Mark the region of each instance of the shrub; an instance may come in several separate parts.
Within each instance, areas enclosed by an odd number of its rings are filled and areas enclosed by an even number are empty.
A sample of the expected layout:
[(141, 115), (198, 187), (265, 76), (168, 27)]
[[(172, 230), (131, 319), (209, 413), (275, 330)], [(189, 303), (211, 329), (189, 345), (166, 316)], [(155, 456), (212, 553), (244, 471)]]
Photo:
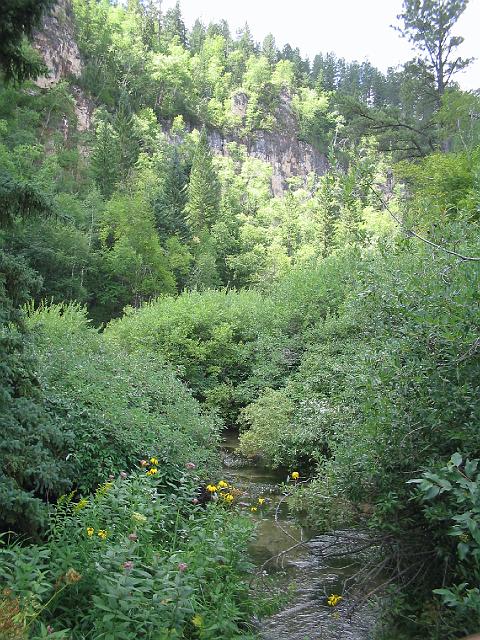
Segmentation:
[(109, 475), (131, 466), (144, 451), (156, 451), (166, 461), (186, 462), (188, 458), (199, 464), (212, 463), (217, 458), (214, 449), (218, 434), (218, 422), (201, 410), (198, 404), (173, 374), (170, 368), (146, 355), (128, 354), (105, 340), (103, 335), (89, 325), (85, 311), (74, 305), (65, 306), (59, 305), (31, 311), (27, 323), (34, 337), (32, 351), (37, 363), (37, 375), (41, 387), (43, 407), (47, 422), (53, 425), (66, 440), (53, 457), (63, 463), (63, 477), (68, 486), (87, 492)]
[[(52, 515), (48, 543), (41, 546), (10, 544), (0, 550), (0, 580), (3, 585), (3, 597), (16, 612), (15, 620), (23, 627), (21, 638), (42, 638), (42, 630), (56, 633), (55, 637), (90, 637), (120, 640), (139, 636), (152, 639), (197, 638), (208, 640), (240, 637), (240, 626), (246, 626), (255, 608), (248, 594), (248, 576), (251, 566), (246, 558), (246, 547), (252, 532), (251, 521), (238, 515), (226, 504), (209, 503), (206, 508), (192, 503), (199, 481), (194, 472), (169, 463), (156, 466), (152, 463), (99, 486), (94, 494), (75, 502), (71, 495), (62, 497)], [(13, 624), (9, 639), (15, 638), (16, 628)], [(0, 625), (6, 623), (0, 613)]]

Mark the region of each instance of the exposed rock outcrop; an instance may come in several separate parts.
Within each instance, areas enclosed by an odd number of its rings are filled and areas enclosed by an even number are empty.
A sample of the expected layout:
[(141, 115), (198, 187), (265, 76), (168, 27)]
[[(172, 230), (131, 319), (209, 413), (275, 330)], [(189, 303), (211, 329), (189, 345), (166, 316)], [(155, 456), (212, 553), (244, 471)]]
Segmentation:
[(237, 142), (246, 146), (248, 154), (271, 164), (273, 169), (272, 182), (272, 190), (275, 195), (281, 195), (286, 188), (288, 179), (294, 177), (306, 178), (312, 172), (322, 175), (328, 170), (328, 163), (326, 157), (318, 152), (314, 147), (297, 139), (295, 132), (259, 131), (253, 133), (248, 138), (232, 135), (225, 135), (218, 131), (210, 131), (208, 137), (211, 148), (216, 154), (228, 155), (227, 146), (229, 142)]
[(68, 77), (80, 77), (82, 70), (82, 65), (80, 53), (75, 37), (73, 22), (73, 10), (69, 0), (59, 0), (51, 13), (44, 16), (42, 28), (36, 32), (33, 45), (42, 56), (49, 70), (48, 76), (44, 76), (37, 79), (36, 84), (42, 88), (48, 88), (55, 85), (62, 79)]
[[(272, 190), (275, 195), (280, 195), (286, 188), (288, 179), (294, 177), (306, 178), (311, 171), (321, 175), (325, 173), (328, 167), (327, 159), (309, 144), (298, 140), (297, 122), (291, 106), (291, 98), (287, 92), (283, 92), (280, 96), (276, 117), (277, 127), (275, 131), (257, 131), (246, 136), (240, 133), (226, 133), (216, 130), (209, 130), (209, 142), (214, 153), (228, 155), (227, 145), (231, 142), (236, 142), (245, 146), (248, 154), (271, 164), (273, 169), (272, 182)], [(55, 85), (63, 79), (70, 79), (81, 76), (82, 64), (79, 48), (76, 42), (72, 8), (70, 0), (58, 0), (53, 12), (44, 18), (42, 27), (35, 35), (34, 46), (42, 55), (49, 70), (48, 76), (39, 78), (36, 82), (40, 88), (47, 89)], [(94, 104), (73, 82), (72, 93), (75, 100), (78, 130), (83, 131), (90, 129)], [(244, 123), (248, 106), (248, 95), (239, 90), (232, 98), (232, 113)]]

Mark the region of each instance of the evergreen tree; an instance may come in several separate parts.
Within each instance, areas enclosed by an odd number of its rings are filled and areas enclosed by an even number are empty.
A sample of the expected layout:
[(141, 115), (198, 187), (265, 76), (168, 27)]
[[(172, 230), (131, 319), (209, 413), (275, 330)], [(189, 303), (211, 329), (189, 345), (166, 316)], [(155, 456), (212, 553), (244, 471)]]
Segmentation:
[(168, 42), (172, 41), (174, 38), (178, 38), (181, 44), (185, 46), (186, 44), (186, 28), (182, 16), (179, 2), (177, 2), (174, 8), (168, 10), (165, 14), (163, 21), (163, 33), (164, 39)]
[(243, 52), (246, 57), (250, 56), (256, 52), (256, 47), (254, 39), (249, 26), (247, 22), (246, 22), (243, 28), (238, 31), (238, 38), (237, 45), (239, 49)]
[(439, 106), (441, 98), (454, 74), (462, 70), (470, 64), (473, 59), (464, 59), (457, 55), (457, 50), (465, 38), (452, 35), (452, 31), (456, 23), (465, 10), (468, 4), (468, 0), (403, 0), (403, 12), (397, 16), (403, 23), (403, 27), (397, 27), (398, 31), (420, 52), (420, 57), (416, 62), (417, 69), (423, 74), (426, 84), (432, 81), (436, 101)]
[(197, 18), (189, 34), (188, 39), (189, 48), (192, 54), (198, 54), (201, 50), (205, 41), (206, 35), (206, 29), (203, 23)]
[(104, 198), (109, 198), (113, 193), (115, 186), (120, 174), (119, 170), (120, 146), (117, 133), (112, 125), (107, 120), (101, 120), (97, 123), (95, 142), (90, 161), (91, 172), (100, 191)]
[(279, 57), (279, 52), (275, 40), (274, 36), (270, 33), (264, 38), (262, 45), (262, 51), (263, 55), (267, 58), (273, 67), (278, 61)]
[(36, 77), (45, 70), (45, 65), (25, 45), (25, 38), (31, 38), (33, 31), (39, 24), (42, 16), (53, 4), (53, 0), (2, 0), (1, 6), (0, 29), (0, 66), (3, 70), (7, 81), (11, 80), (22, 81), (31, 77)]
[(118, 145), (118, 171), (121, 178), (125, 179), (138, 158), (140, 148), (138, 139), (134, 135), (132, 115), (128, 105), (128, 101), (121, 98), (119, 107), (113, 119), (113, 127), (115, 131), (116, 142), (115, 145)]
[(153, 208), (157, 229), (161, 239), (164, 239), (174, 235), (184, 238), (188, 235), (188, 227), (185, 220), (184, 214), (187, 198), (187, 175), (183, 164), (179, 156), (178, 150), (174, 149), (172, 156), (168, 161), (165, 168), (165, 172), (160, 190), (153, 201)]
[(196, 147), (190, 177), (187, 194), (187, 202), (185, 210), (191, 232), (197, 235), (205, 229), (210, 229), (218, 218), (220, 207), (220, 186), (214, 166), (211, 152), (209, 148), (206, 130), (203, 129)]

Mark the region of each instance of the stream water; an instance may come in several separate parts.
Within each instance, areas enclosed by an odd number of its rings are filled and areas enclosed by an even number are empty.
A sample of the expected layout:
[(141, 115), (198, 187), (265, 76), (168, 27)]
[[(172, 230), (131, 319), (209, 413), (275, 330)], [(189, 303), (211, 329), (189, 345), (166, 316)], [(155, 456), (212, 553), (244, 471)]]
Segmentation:
[[(345, 585), (359, 569), (358, 557), (348, 555), (348, 544), (355, 538), (356, 532), (344, 532), (344, 541), (338, 536), (314, 536), (297, 522), (289, 513), (287, 501), (282, 498), (280, 484), (285, 481), (285, 474), (273, 472), (253, 464), (237, 453), (238, 437), (235, 432), (225, 432), (222, 449), (225, 479), (243, 494), (238, 501), (257, 505), (259, 496), (265, 498), (265, 504), (252, 514), (257, 523), (257, 534), (250, 547), (250, 553), (261, 574), (273, 576), (276, 591), (293, 590), (286, 605), (277, 612), (259, 623), (259, 633), (261, 640), (371, 640), (376, 617), (375, 612), (365, 606), (352, 611), (346, 599), (334, 607), (327, 605), (327, 599), (330, 594), (341, 594), (345, 592)], [(324, 559), (324, 550), (334, 542), (340, 556)], [(297, 540), (306, 540), (305, 544), (295, 546)]]

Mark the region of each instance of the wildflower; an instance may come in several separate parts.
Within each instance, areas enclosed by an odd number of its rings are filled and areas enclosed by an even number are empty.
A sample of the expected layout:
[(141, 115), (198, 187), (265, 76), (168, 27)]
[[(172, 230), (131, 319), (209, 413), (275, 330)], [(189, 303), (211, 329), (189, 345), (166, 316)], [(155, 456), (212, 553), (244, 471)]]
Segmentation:
[(258, 503), (260, 506), (264, 504), (265, 500), (265, 498), (261, 497), (258, 498)]
[(233, 494), (229, 493), (228, 493), (224, 495), (223, 499), (229, 504), (232, 502), (233, 502), (234, 498)]
[(292, 479), (294, 480), (298, 480), (300, 476), (299, 472), (298, 471), (294, 471), (291, 475)]
[(342, 599), (343, 599), (341, 595), (332, 594), (328, 597), (327, 602), (327, 604), (332, 607), (333, 607), (337, 606)]
[(47, 632), (48, 634), (52, 634), (54, 631), (54, 630), (53, 626), (49, 625), (47, 627)]
[(136, 533), (131, 533), (128, 535), (128, 539), (133, 542), (136, 542), (138, 539), (138, 537)]
[(196, 468), (196, 467), (195, 463), (191, 462), (187, 462), (185, 466), (187, 469), (192, 470)]
[(105, 540), (107, 536), (108, 535), (106, 530), (99, 530), (97, 535), (103, 540)]
[(126, 479), (128, 476), (128, 474), (126, 472), (122, 471), (120, 472), (120, 476), (122, 479)]
[(203, 617), (198, 614), (196, 614), (191, 620), (192, 624), (196, 627), (199, 628), (203, 626)]
[(156, 474), (157, 474), (158, 470), (156, 467), (151, 467), (150, 470), (146, 472), (147, 477), (148, 476), (152, 476)]
[(252, 506), (250, 510), (250, 511), (254, 513), (255, 512), (257, 511), (257, 507), (256, 506)]
[(187, 570), (188, 566), (186, 563), (182, 562), (181, 561), (178, 565), (178, 570), (183, 573), (184, 572)]
[(94, 528), (90, 527), (89, 526), (86, 530), (86, 531), (88, 537), (92, 537), (94, 533)]
[(114, 477), (116, 477), (112, 474), (109, 475), (109, 480), (114, 480)]
[(228, 488), (228, 483), (223, 480), (220, 480), (218, 484), (218, 488), (221, 489)]
[(141, 460), (140, 461), (140, 466), (144, 467), (148, 465), (148, 461), (143, 459)]
[(215, 493), (217, 491), (217, 487), (215, 485), (209, 484), (208, 486), (207, 484), (206, 490), (211, 493)]
[(82, 498), (74, 507), (74, 511), (77, 512), (81, 510), (87, 506), (88, 504), (88, 499), (84, 498)]
[(65, 573), (65, 574), (64, 578), (67, 584), (73, 584), (77, 582), (81, 579), (82, 576), (75, 569), (71, 568)]
[(198, 498), (193, 498), (192, 501), (193, 504), (195, 505), (199, 504), (199, 502)]
[(150, 459), (150, 463), (155, 466), (159, 464), (159, 462), (157, 458), (153, 457), (151, 458)]
[(127, 561), (123, 563), (123, 568), (127, 571), (133, 569), (134, 565), (135, 564), (131, 561)]
[(142, 514), (137, 512), (133, 512), (131, 518), (135, 521), (143, 524), (147, 522), (147, 517)]

